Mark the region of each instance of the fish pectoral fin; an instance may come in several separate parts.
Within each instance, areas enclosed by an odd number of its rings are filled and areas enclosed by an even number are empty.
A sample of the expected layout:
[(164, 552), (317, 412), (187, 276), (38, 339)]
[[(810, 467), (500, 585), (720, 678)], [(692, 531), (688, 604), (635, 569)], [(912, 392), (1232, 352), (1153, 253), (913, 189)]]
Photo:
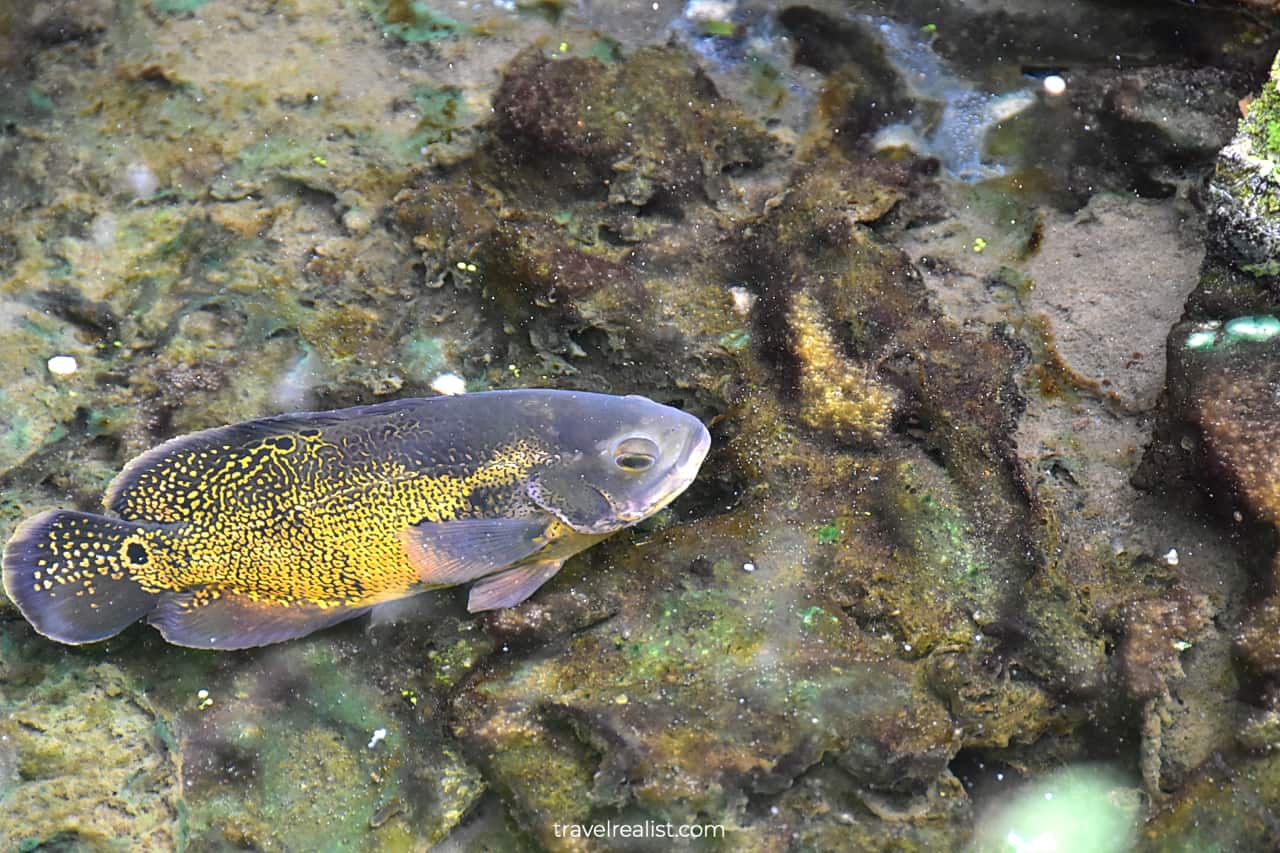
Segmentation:
[(515, 519), (464, 519), (444, 522), (422, 522), (407, 528), (399, 536), (421, 583), (443, 586), (465, 583), (526, 559), (545, 545), (545, 522)]
[(307, 602), (284, 604), (258, 600), (233, 591), (219, 590), (216, 598), (207, 590), (163, 594), (159, 605), (147, 616), (147, 621), (158, 629), (169, 643), (190, 647), (226, 650), (250, 648), (298, 638), (362, 614), (370, 608), (337, 605), (322, 607)]
[(529, 597), (560, 570), (565, 560), (543, 560), (522, 565), (481, 580), (470, 588), (468, 611), (475, 612), (505, 608), (517, 605)]

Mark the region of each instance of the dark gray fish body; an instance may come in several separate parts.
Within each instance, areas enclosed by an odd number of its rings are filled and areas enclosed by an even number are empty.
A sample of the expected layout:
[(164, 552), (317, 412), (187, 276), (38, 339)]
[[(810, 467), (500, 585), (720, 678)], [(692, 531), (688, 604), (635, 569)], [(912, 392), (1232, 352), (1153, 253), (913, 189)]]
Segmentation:
[(265, 418), (176, 438), (130, 462), (107, 490), (105, 516), (60, 510), (43, 513), (19, 525), (4, 553), (4, 588), (37, 630), (64, 643), (102, 640), (144, 616), (174, 643), (210, 648), (241, 648), (297, 637), (363, 612), (373, 605), (437, 587), (473, 582), (470, 610), (492, 609), (517, 604), (553, 576), (568, 556), (660, 510), (691, 483), (710, 445), (706, 429), (696, 418), (646, 399), (554, 390), (521, 390), (402, 400), (350, 409)]

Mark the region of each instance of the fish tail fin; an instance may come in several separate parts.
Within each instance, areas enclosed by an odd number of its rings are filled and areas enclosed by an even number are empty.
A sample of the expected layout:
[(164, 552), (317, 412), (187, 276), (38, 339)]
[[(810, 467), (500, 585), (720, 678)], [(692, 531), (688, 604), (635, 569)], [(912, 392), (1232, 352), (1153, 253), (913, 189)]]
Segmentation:
[(158, 588), (142, 583), (162, 560), (162, 532), (158, 526), (119, 520), (77, 511), (51, 510), (33, 517), (20, 524), (5, 547), (3, 558), (3, 587), (8, 596), (38, 632), (61, 643), (82, 644), (112, 637), (153, 610), (159, 601)]

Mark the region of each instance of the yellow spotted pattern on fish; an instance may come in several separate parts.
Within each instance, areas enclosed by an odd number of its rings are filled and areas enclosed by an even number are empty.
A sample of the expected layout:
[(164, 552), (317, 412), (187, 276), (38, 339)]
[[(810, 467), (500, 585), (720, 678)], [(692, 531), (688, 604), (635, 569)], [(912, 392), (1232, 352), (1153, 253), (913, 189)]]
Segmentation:
[(472, 610), (509, 606), (533, 593), (572, 553), (662, 507), (689, 484), (707, 449), (706, 429), (694, 418), (642, 398), (550, 391), (514, 391), (396, 402), (352, 409), (263, 419), (177, 438), (131, 461), (108, 489), (104, 502), (109, 516), (54, 509), (28, 520), (15, 533), (4, 553), (4, 588), (39, 631), (64, 642), (86, 642), (112, 635), (144, 616), (175, 643), (213, 648), (237, 648), (294, 638), (366, 611), (370, 606), (431, 588), (472, 582)]
[(124, 517), (153, 518), (182, 525), (178, 532), (143, 540), (152, 558), (131, 567), (134, 578), (148, 591), (178, 590), (201, 584), (235, 587), (253, 599), (307, 602), (322, 607), (368, 605), (398, 594), (418, 580), (396, 535), (411, 524), (457, 520), (474, 514), (473, 498), (487, 488), (518, 487), (531, 469), (551, 455), (524, 441), (499, 449), (468, 476), (421, 476), (394, 460), (348, 465), (346, 454), (322, 455), (324, 444), (317, 435), (299, 442), (288, 452), (268, 443), (236, 452), (227, 447), (198, 461), (210, 464), (207, 479), (189, 457), (181, 468), (148, 471), (131, 493), (142, 492), (138, 498), (125, 497), (117, 509)]

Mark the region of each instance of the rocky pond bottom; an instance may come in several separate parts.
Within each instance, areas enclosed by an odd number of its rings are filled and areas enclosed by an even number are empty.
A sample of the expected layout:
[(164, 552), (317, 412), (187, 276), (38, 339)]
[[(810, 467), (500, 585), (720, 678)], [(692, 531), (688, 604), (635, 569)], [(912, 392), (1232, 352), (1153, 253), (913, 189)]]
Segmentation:
[(687, 828), (678, 849), (785, 850), (1262, 849), (1272, 842), (1280, 796), (1280, 631), (1275, 526), (1280, 520), (1280, 246), (1274, 232), (1280, 94), (1266, 72), (1280, 42), (1263, 13), (1179, 5), (1014, 2), (990, 14), (961, 3), (844, 4), (478, 4), (66, 0), (27, 10), (0, 4), (0, 537), (45, 507), (95, 510), (104, 486), (128, 459), (174, 435), (263, 415), (457, 391), (538, 386), (645, 395), (695, 414), (712, 430), (712, 450), (695, 485), (665, 512), (586, 551), (519, 607), (470, 616), (463, 591), (433, 592), (295, 642), (232, 654), (171, 647), (144, 625), (100, 644), (66, 648), (39, 637), (6, 602), (0, 617), (0, 848), (27, 850), (671, 849), (654, 827)]

